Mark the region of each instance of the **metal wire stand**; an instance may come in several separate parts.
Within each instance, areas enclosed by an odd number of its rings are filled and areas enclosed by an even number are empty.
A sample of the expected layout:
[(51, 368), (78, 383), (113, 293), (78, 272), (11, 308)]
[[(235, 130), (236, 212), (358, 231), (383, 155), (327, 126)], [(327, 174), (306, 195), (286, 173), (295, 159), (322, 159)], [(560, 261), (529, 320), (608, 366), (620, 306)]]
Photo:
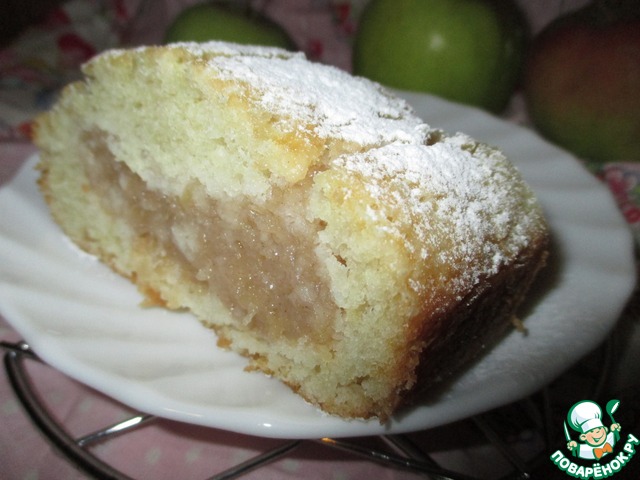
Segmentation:
[[(163, 420), (157, 417), (143, 413), (136, 414), (122, 422), (108, 426), (80, 438), (72, 438), (63, 426), (54, 420), (40, 399), (36, 387), (31, 380), (25, 364), (30, 361), (42, 362), (26, 342), (11, 343), (0, 341), (0, 347), (4, 349), (4, 367), (17, 397), (36, 426), (67, 459), (88, 474), (98, 479), (133, 480), (95, 456), (88, 448), (100, 442), (116, 441), (119, 436), (124, 435), (151, 422)], [(548, 457), (549, 450), (561, 444), (551, 433), (555, 424), (551, 389), (547, 387), (535, 395), (511, 405), (468, 419), (469, 424), (483, 434), (486, 440), (494, 450), (512, 465), (513, 471), (501, 480), (521, 480), (536, 478), (536, 466)], [(280, 446), (264, 452), (227, 470), (213, 474), (208, 480), (235, 479), (288, 455), (306, 442), (311, 442), (319, 448), (337, 449), (388, 467), (413, 472), (433, 480), (482, 480), (477, 478), (443, 468), (408, 435), (383, 435), (378, 438), (386, 449), (374, 449), (365, 442), (328, 438), (305, 440), (284, 441)], [(531, 458), (522, 458), (504, 439), (516, 430), (531, 427), (543, 439), (544, 447)], [(607, 381), (607, 375), (612, 359), (611, 341), (607, 341), (595, 354), (598, 358), (598, 365), (605, 365), (596, 377), (592, 376), (591, 398), (600, 398)], [(564, 404), (559, 409), (567, 408)]]

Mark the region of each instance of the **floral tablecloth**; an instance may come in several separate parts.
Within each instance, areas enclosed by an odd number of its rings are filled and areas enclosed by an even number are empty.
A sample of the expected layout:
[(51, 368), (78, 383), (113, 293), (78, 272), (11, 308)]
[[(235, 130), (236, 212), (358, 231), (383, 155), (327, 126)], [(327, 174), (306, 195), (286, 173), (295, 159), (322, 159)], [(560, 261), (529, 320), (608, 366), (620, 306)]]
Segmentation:
[[(165, 27), (176, 14), (194, 0), (71, 0), (55, 10), (41, 23), (32, 27), (0, 52), (0, 185), (10, 180), (26, 158), (36, 152), (30, 141), (31, 119), (51, 104), (61, 86), (78, 77), (78, 65), (98, 52), (114, 46), (159, 43)], [(261, 439), (166, 421), (159, 421), (140, 429), (124, 440), (96, 446), (96, 450), (102, 458), (136, 478), (171, 479), (205, 478), (281, 443), (275, 440)], [(350, 70), (350, 47), (359, 15), (367, 0), (252, 0), (251, 5), (282, 25), (297, 44), (312, 59)], [(52, 448), (25, 416), (4, 375), (0, 374), (0, 478), (32, 480), (86, 478)], [(42, 395), (55, 414), (74, 434), (82, 435), (126, 418), (131, 412), (126, 408), (74, 382), (45, 366), (34, 364), (30, 369)], [(299, 449), (295, 456), (277, 462), (246, 478), (319, 478), (343, 480), (361, 478), (418, 478), (406, 472), (384, 468), (365, 460), (310, 444)], [(640, 238), (640, 163), (611, 163), (596, 169), (584, 164), (609, 187), (638, 242)], [(481, 448), (476, 450), (451, 450), (445, 456), (464, 469), (486, 478), (503, 473), (507, 466), (499, 461), (484, 462)], [(556, 16), (585, 2), (579, 1), (542, 0), (522, 3), (535, 33)], [(516, 98), (504, 118), (510, 121), (527, 123), (522, 103)], [(19, 341), (17, 333), (0, 316), (0, 340)], [(523, 449), (531, 439), (521, 439)]]

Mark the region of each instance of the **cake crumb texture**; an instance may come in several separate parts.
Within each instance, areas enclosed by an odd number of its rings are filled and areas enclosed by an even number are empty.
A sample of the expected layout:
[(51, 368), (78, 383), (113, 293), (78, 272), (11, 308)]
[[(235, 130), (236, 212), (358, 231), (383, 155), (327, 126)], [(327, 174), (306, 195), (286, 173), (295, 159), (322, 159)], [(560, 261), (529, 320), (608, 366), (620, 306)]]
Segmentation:
[(449, 134), (430, 127), (406, 103), (377, 84), (331, 67), (307, 61), (304, 55), (277, 49), (210, 42), (108, 51), (83, 66), (84, 79), (66, 87), (56, 105), (36, 121), (35, 140), (41, 151), (40, 186), (54, 218), (72, 240), (136, 284), (150, 305), (189, 310), (218, 334), (218, 343), (250, 358), (250, 368), (279, 378), (308, 401), (327, 412), (347, 418), (378, 418), (383, 422), (418, 393), (426, 391), (458, 371), (507, 330), (518, 306), (546, 257), (548, 234), (543, 214), (531, 190), (502, 152), (460, 133)]

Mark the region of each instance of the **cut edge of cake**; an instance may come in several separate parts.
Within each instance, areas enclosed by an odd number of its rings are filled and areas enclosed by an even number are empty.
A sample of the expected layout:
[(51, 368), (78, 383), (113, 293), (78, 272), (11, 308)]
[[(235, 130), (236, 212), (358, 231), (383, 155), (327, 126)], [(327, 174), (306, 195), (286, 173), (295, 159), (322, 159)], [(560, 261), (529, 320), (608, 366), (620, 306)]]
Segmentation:
[(517, 308), (547, 256), (548, 234), (544, 218), (533, 193), (501, 152), (461, 134), (449, 135), (424, 125), (407, 104), (375, 84), (284, 51), (213, 43), (110, 51), (84, 66), (85, 80), (68, 86), (54, 108), (36, 121), (35, 140), (41, 151), (40, 186), (56, 220), (73, 241), (137, 284), (148, 304), (192, 311), (203, 323), (218, 332), (219, 344), (249, 357), (250, 367), (274, 376), (326, 412), (348, 418), (379, 418), (384, 422), (416, 392), (436, 387), (475, 358), (508, 329)]

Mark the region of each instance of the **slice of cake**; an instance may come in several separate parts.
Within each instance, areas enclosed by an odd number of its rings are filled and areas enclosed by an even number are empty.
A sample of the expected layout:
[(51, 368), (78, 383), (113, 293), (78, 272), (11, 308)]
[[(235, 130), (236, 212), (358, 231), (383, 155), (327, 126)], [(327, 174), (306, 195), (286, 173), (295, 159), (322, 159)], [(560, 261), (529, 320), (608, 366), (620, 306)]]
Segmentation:
[(53, 109), (37, 120), (35, 140), (41, 151), (41, 188), (56, 221), (73, 241), (137, 284), (149, 304), (189, 310), (217, 333), (220, 345), (249, 357), (251, 368), (279, 378), (306, 399), (329, 413), (348, 418), (387, 418), (416, 392), (430, 388), (462, 367), (510, 327), (515, 311), (546, 256), (547, 228), (534, 195), (502, 153), (460, 134), (449, 136), (424, 124), (405, 102), (371, 82), (282, 50), (214, 43), (117, 50), (100, 55), (84, 66), (85, 80), (68, 86)]

